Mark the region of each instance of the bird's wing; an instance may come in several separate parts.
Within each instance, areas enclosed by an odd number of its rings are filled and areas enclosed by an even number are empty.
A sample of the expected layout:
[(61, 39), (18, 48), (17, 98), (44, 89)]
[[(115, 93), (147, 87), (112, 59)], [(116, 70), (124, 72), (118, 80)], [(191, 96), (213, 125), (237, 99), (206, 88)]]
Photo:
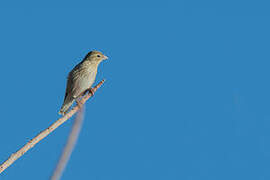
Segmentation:
[(73, 91), (72, 93), (73, 89), (72, 91), (74, 85), (71, 72), (70, 72), (67, 78), (67, 82), (65, 96), (65, 100), (67, 97), (68, 96), (73, 97)]
[(84, 71), (83, 73), (84, 68), (82, 68), (82, 64), (80, 63), (70, 72), (68, 76), (68, 80), (67, 85), (68, 83), (67, 89), (70, 94), (71, 97), (78, 97), (86, 88), (84, 86), (84, 75), (83, 77)]

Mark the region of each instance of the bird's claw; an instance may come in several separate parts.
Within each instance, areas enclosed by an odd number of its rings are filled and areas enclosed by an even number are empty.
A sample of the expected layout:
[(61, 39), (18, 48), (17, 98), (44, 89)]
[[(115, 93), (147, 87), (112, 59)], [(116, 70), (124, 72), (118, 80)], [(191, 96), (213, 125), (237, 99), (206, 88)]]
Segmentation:
[(92, 96), (94, 96), (94, 92), (92, 88), (89, 88), (88, 91)]

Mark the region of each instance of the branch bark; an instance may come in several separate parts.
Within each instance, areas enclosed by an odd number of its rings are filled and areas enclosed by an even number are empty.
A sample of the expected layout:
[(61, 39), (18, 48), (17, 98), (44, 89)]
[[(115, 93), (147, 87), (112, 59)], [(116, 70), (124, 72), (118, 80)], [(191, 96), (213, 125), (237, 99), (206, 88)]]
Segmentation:
[[(7, 160), (0, 165), (0, 173), (1, 173), (12, 164), (25, 153), (30, 149), (34, 147), (36, 144), (47, 136), (62, 124), (73, 116), (79, 109), (78, 105), (77, 107), (76, 105), (75, 107), (62, 117), (60, 118), (46, 129), (41, 132), (35, 137), (27, 143), (20, 149), (16, 152), (12, 154), (11, 155)], [(80, 102), (83, 105), (92, 95), (93, 94), (89, 93), (83, 97)], [(106, 80), (103, 80), (91, 90), (93, 90), (93, 92), (96, 92), (101, 86), (105, 81)]]

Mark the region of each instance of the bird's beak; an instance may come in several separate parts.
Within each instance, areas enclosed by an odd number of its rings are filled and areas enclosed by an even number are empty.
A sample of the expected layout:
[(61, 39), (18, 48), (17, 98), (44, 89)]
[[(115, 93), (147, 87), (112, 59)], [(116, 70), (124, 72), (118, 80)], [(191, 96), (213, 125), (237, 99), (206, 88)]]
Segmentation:
[(104, 55), (103, 58), (105, 60), (109, 59), (108, 58), (108, 57)]

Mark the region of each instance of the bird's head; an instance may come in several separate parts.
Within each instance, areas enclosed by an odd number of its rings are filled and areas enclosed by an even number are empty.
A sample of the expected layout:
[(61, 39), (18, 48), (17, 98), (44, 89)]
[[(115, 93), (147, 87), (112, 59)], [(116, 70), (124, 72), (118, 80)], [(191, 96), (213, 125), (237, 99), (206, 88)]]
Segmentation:
[(104, 60), (105, 60), (109, 58), (100, 52), (95, 50), (94, 50), (90, 52), (86, 55), (85, 60), (87, 60), (93, 62), (99, 63)]

